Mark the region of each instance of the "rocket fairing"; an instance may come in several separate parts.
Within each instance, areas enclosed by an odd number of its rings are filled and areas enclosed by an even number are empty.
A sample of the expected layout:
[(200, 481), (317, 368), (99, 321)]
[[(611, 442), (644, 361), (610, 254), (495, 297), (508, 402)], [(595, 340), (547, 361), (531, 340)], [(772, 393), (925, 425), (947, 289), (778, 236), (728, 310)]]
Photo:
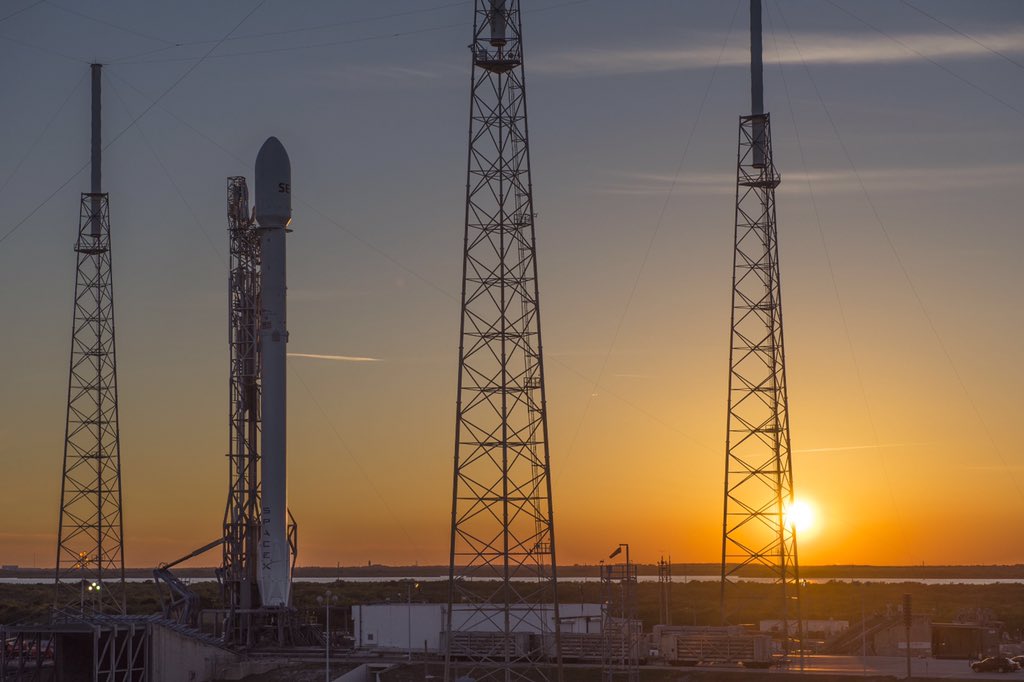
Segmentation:
[(290, 550), (287, 537), (286, 346), (288, 339), (286, 320), (286, 229), (291, 221), (291, 182), (289, 157), (277, 137), (269, 137), (257, 155), (255, 174), (255, 216), (259, 226), (261, 242), (261, 349), (262, 371), (261, 413), (262, 419), (261, 450), (261, 534), (259, 546), (259, 585), (263, 606), (281, 607), (290, 605), (291, 571)]

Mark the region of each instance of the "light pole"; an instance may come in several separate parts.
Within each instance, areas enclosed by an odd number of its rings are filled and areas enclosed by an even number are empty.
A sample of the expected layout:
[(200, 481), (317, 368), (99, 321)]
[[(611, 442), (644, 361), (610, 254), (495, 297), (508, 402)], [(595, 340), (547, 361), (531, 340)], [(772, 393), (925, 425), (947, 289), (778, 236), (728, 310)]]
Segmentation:
[(407, 658), (410, 662), (412, 658), (411, 625), (411, 598), (413, 589), (419, 589), (421, 585), (417, 582), (411, 581), (407, 583)]
[(97, 605), (99, 601), (99, 593), (101, 589), (99, 582), (82, 579), (81, 584), (80, 609), (84, 614), (85, 610), (84, 608), (85, 598), (85, 592), (88, 591), (92, 600), (93, 611), (97, 611)]
[(333, 596), (329, 589), (324, 592), (324, 596), (317, 596), (317, 602), (325, 607), (325, 678), (326, 682), (331, 682), (330, 669), (330, 614), (331, 604), (337, 602), (337, 596)]

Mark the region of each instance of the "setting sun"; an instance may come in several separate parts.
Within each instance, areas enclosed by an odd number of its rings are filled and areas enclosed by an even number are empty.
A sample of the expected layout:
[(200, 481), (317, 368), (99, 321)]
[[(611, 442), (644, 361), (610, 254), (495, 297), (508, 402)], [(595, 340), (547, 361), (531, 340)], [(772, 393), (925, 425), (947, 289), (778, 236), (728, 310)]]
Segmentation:
[(816, 515), (814, 507), (805, 500), (798, 499), (786, 505), (784, 512), (785, 522), (787, 526), (791, 526), (798, 534), (805, 537), (809, 534), (813, 534), (816, 524)]

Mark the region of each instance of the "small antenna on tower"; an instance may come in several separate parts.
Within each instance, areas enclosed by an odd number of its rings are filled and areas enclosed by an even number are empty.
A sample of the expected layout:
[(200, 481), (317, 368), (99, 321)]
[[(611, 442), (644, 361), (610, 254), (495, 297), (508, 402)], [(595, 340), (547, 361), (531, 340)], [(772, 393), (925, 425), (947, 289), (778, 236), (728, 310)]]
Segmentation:
[(764, 114), (763, 78), (762, 39), (762, 17), (760, 0), (750, 0), (750, 23), (751, 39), (750, 43), (751, 55), (751, 95), (752, 105), (751, 114)]
[[(101, 76), (102, 64), (94, 63), (91, 67), (92, 92), (91, 109), (91, 182), (90, 188), (92, 211), (94, 217), (99, 215), (100, 198), (99, 196), (102, 192), (102, 145), (101, 122)], [(101, 227), (100, 222), (94, 218), (91, 222), (91, 235), (97, 240), (101, 234)]]

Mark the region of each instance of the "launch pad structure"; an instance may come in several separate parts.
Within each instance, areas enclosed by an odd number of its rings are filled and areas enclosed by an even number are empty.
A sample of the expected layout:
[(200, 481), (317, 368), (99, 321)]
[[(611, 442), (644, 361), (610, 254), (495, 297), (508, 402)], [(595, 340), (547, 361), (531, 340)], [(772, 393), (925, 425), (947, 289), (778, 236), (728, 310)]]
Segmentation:
[(446, 682), (467, 676), (480, 680), (561, 680), (562, 670), (546, 404), (541, 337), (520, 2), (516, 0), (474, 0), (469, 139), (450, 548), (449, 592), (444, 642)]
[(803, 644), (796, 531), (786, 513), (794, 498), (775, 197), (775, 190), (782, 180), (774, 164), (769, 113), (764, 111), (760, 0), (750, 0), (752, 113), (739, 118), (730, 354), (720, 597), (722, 624), (727, 625), (736, 606), (733, 585), (750, 568), (766, 569), (779, 589), (775, 608), (781, 623), (784, 654), (799, 648), (802, 660)]
[[(250, 210), (248, 183), (244, 176), (227, 177), (227, 212), (230, 261), (228, 276), (229, 356), (229, 490), (223, 524), (223, 536), (190, 554), (155, 570), (153, 575), (166, 591), (164, 615), (186, 625), (211, 624), (216, 634), (228, 645), (243, 649), (270, 644), (277, 646), (317, 643), (321, 638), (300, 623), (291, 602), (291, 577), (297, 552), (297, 526), (286, 504), (286, 441), (284, 428), (286, 412), (285, 362), (286, 352), (284, 239), (290, 223), (290, 164), (282, 144), (272, 136), (262, 147), (256, 161), (256, 210)], [(199, 612), (189, 588), (173, 577), (170, 567), (217, 547), (222, 549), (222, 565), (217, 572), (224, 606)]]
[[(469, 136), (450, 545), (449, 592), (442, 630), (445, 679), (560, 681), (563, 675), (547, 414), (542, 347), (520, 0), (474, 0)], [(297, 551), (297, 526), (287, 506), (286, 238), (291, 220), (291, 164), (280, 141), (271, 136), (261, 147), (256, 164), (254, 209), (245, 176), (227, 178), (229, 365), (228, 493), (221, 537), (153, 572), (168, 597), (160, 626), (177, 625), (190, 629), (212, 622), (216, 645), (238, 650), (324, 643), (321, 634), (300, 622), (290, 594)], [(774, 164), (769, 113), (764, 111), (760, 0), (751, 0), (751, 113), (739, 119), (721, 580), (721, 620), (726, 626), (734, 610), (732, 585), (754, 568), (767, 569), (778, 586), (784, 653), (803, 649), (796, 531), (786, 516), (794, 498), (775, 197), (781, 178)], [(126, 616), (116, 358), (108, 196), (101, 184), (100, 64), (92, 68), (92, 174), (90, 191), (81, 195), (75, 296), (52, 629), (20, 630), (23, 638), (90, 627), (113, 633), (103, 647), (131, 676), (154, 623)], [(635, 612), (636, 569), (626, 548), (626, 563), (604, 565), (603, 680), (639, 679), (641, 628)], [(171, 572), (174, 566), (218, 547), (223, 607), (200, 611), (197, 596)], [(671, 558), (658, 564), (661, 624), (671, 622)]]
[(81, 195), (79, 226), (75, 250), (77, 258), (64, 451), (55, 570), (54, 618), (68, 612), (125, 614), (122, 499), (121, 492), (120, 447), (109, 198), (102, 190), (101, 84), (102, 64), (91, 64), (91, 189)]
[(260, 360), (259, 354), (260, 276), (260, 241), (250, 212), (247, 182), (243, 175), (227, 178), (227, 208), (229, 247), (229, 337), (230, 359), (229, 390), (229, 493), (225, 511), (220, 578), (227, 612), (225, 623), (226, 638), (243, 646), (253, 646), (252, 610), (259, 604), (256, 570), (258, 559), (260, 495)]

